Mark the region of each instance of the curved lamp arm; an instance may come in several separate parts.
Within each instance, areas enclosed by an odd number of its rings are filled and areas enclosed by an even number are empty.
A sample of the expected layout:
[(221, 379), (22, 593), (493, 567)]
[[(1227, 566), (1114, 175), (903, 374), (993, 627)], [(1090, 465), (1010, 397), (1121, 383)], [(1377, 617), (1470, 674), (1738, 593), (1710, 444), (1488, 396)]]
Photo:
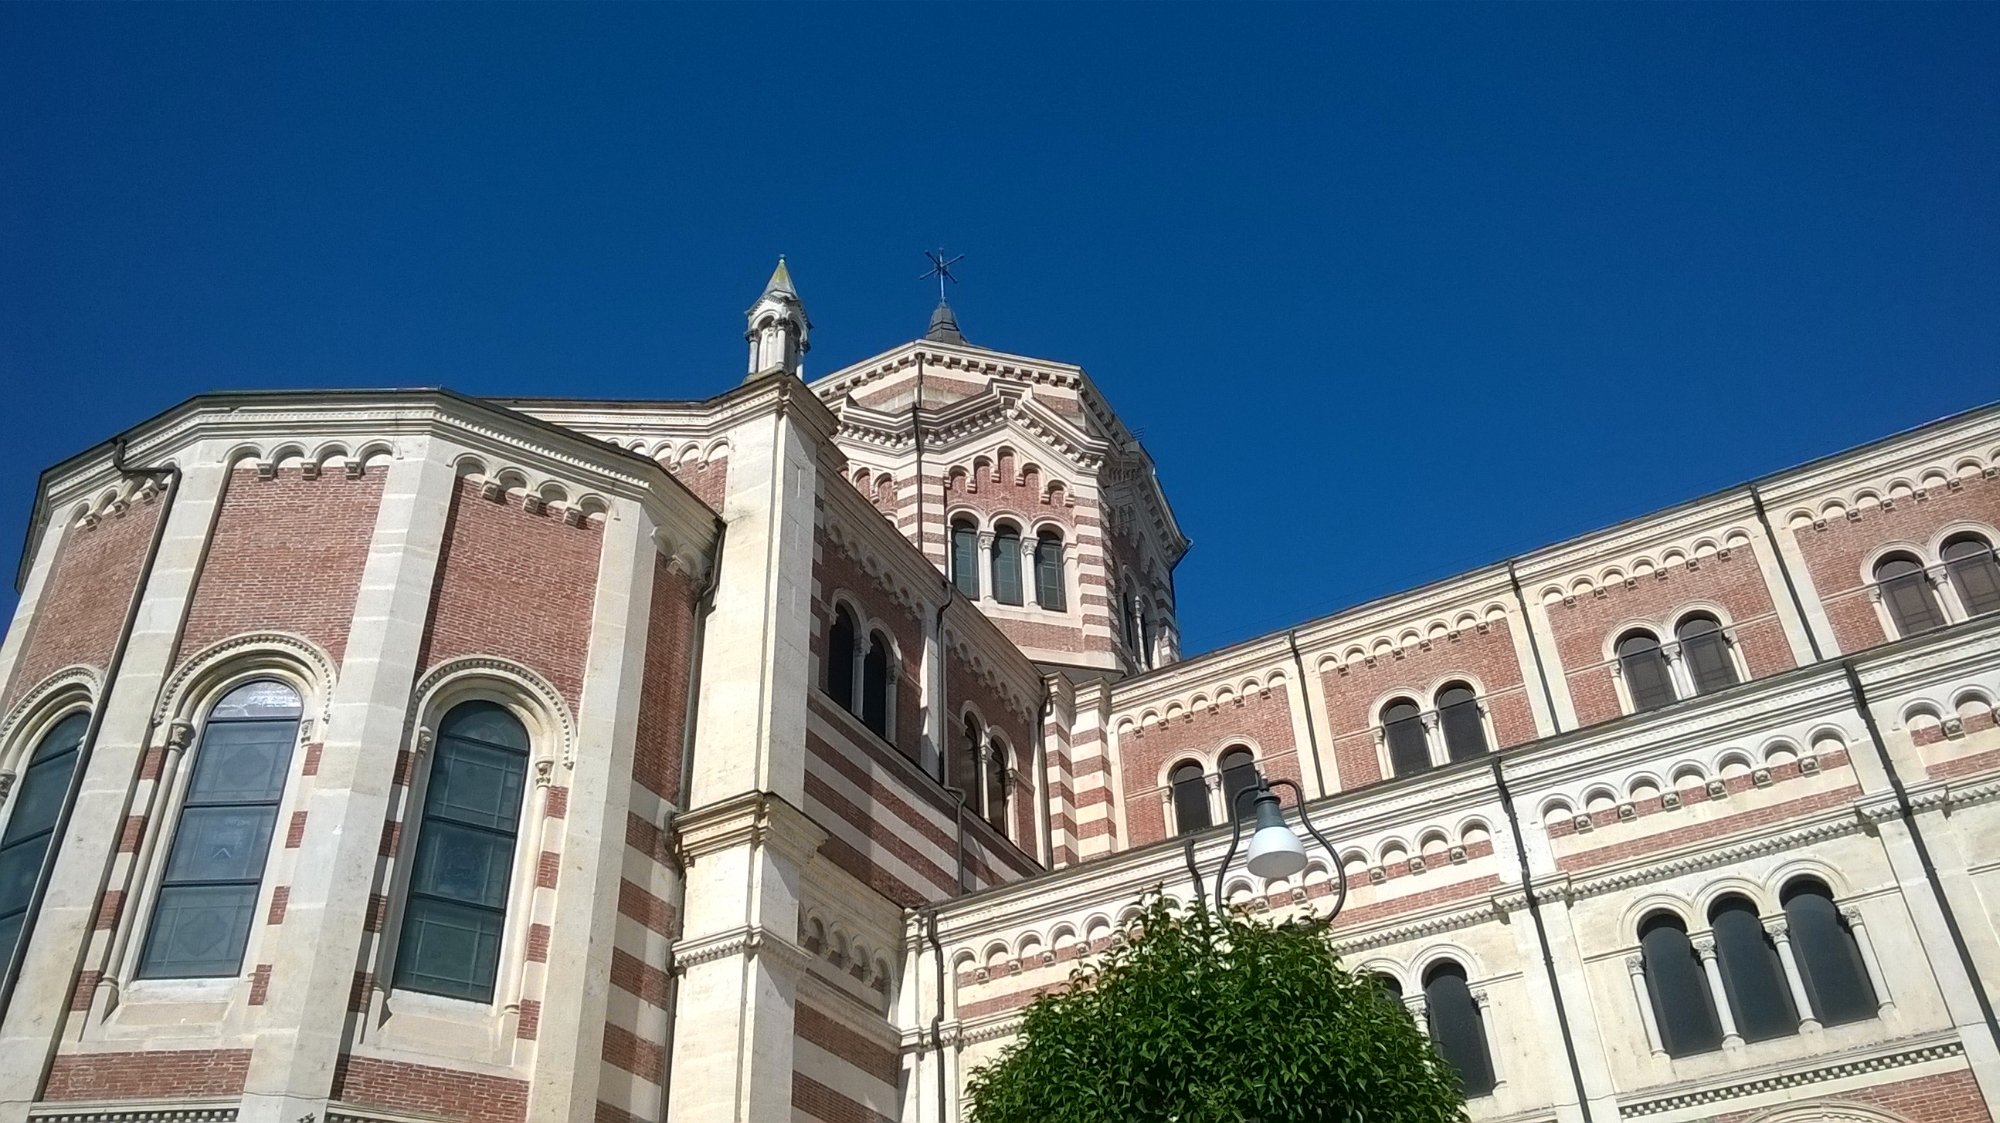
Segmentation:
[(1224, 899), (1226, 872), (1239, 845), (1242, 821), (1242, 800), (1245, 795), (1255, 795), (1268, 790), (1268, 784), (1260, 776), (1257, 783), (1238, 791), (1228, 810), (1231, 816), (1231, 842), (1218, 869), (1214, 897), (1216, 912), (1219, 918), (1225, 908)]
[(1331, 863), (1330, 870), (1335, 883), (1335, 900), (1331, 909), (1324, 918), (1329, 922), (1338, 915), (1344, 906), (1347, 891), (1346, 876), (1337, 851), (1331, 843), (1310, 821), (1307, 805), (1301, 786), (1285, 777), (1268, 782), (1268, 786), (1283, 786), (1291, 789), (1300, 814), (1300, 821), (1310, 835), (1315, 840), (1328, 852)]

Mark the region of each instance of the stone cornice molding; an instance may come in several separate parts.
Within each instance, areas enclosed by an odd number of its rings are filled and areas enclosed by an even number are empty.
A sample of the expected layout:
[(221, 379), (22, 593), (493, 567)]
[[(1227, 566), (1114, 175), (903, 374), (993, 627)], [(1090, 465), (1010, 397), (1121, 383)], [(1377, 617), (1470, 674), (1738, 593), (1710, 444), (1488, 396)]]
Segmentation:
[(73, 693), (81, 693), (94, 705), (102, 693), (101, 673), (97, 668), (82, 664), (74, 664), (55, 671), (22, 695), (0, 723), (0, 760), (4, 760), (7, 746), (11, 745), (24, 722), (42, 712), (53, 697)]
[(35, 1123), (231, 1123), (238, 1118), (238, 1101), (236, 1097), (205, 1102), (199, 1099), (176, 1097), (156, 1104), (134, 1104), (130, 1100), (63, 1103), (60, 1107), (43, 1106), (31, 1111), (27, 1118)]
[[(1913, 479), (1934, 465), (1949, 473), (1959, 454), (1989, 453), (2000, 436), (2000, 406), (1987, 405), (1814, 461), (1759, 482), (1770, 508), (1824, 497), (1827, 492), (1857, 489), (1874, 483), (1885, 488), (1891, 477), (1908, 476)], [(1782, 526), (1785, 511), (1771, 510), (1772, 519)]]
[(828, 835), (804, 813), (773, 792), (749, 791), (684, 813), (675, 819), (676, 848), (687, 865), (707, 855), (740, 846), (770, 847), (780, 858), (802, 868), (808, 864)]
[(1707, 840), (1690, 845), (1669, 856), (1648, 855), (1643, 863), (1608, 872), (1566, 875), (1558, 878), (1536, 878), (1537, 901), (1561, 902), (1627, 889), (1757, 857), (1786, 851), (1861, 831), (1865, 817), (1849, 807), (1822, 813), (1818, 820), (1791, 830), (1754, 837), (1731, 845), (1717, 847)]
[(1734, 1079), (1729, 1083), (1710, 1083), (1706, 1086), (1682, 1086), (1683, 1090), (1669, 1090), (1645, 1099), (1635, 1098), (1619, 1105), (1620, 1118), (1636, 1118), (1689, 1109), (1768, 1092), (1801, 1088), (1816, 1084), (1963, 1056), (1963, 1047), (1953, 1034), (1936, 1034), (1918, 1038), (1909, 1038), (1850, 1052), (1833, 1063), (1788, 1071), (1779, 1066), (1767, 1066), (1747, 1074), (1739, 1070), (1728, 1075)]
[(683, 973), (687, 968), (732, 957), (765, 958), (776, 969), (795, 979), (803, 976), (815, 961), (815, 956), (788, 937), (762, 926), (746, 925), (701, 937), (677, 942), (672, 947), (672, 969)]

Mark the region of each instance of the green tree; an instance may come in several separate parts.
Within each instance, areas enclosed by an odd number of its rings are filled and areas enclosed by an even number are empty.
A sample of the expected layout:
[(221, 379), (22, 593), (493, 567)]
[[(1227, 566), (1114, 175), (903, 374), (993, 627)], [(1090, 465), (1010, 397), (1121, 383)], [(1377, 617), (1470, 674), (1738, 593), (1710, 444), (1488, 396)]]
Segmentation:
[(1349, 974), (1335, 960), (1323, 921), (1264, 922), (1235, 913), (1219, 916), (1201, 906), (1185, 910), (1156, 899), (1119, 945), (1072, 974), (1068, 988), (1041, 996), (1030, 1006), (1016, 1040), (992, 1063), (972, 1073), (969, 1092), (973, 1123), (1444, 1123), (1464, 1118), (1457, 1078), (1399, 1003), (1372, 981)]

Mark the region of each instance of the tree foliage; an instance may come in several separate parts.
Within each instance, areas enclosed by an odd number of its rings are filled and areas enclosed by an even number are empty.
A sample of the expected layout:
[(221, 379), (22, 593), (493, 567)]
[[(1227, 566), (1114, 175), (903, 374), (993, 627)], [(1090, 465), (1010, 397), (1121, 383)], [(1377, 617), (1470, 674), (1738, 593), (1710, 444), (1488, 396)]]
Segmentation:
[(971, 1075), (969, 1094), (973, 1123), (1444, 1123), (1464, 1118), (1457, 1078), (1398, 1002), (1374, 982), (1345, 972), (1332, 953), (1324, 921), (1273, 923), (1196, 907), (1184, 910), (1157, 899), (1122, 942), (1073, 975), (1067, 990), (1043, 995), (1029, 1007), (1017, 1038), (994, 1062)]

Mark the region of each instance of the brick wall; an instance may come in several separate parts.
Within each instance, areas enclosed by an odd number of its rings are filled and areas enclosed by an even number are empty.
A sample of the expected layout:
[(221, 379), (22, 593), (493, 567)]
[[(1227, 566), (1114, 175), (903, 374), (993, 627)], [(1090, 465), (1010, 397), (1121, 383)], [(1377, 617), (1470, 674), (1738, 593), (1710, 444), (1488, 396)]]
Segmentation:
[(355, 480), (335, 472), (309, 480), (296, 468), (279, 469), (273, 479), (261, 480), (253, 468), (231, 472), (191, 605), (180, 648), (181, 657), (188, 658), (214, 642), (250, 631), (277, 630), (300, 634), (323, 646), (337, 663), (342, 657), (362, 573), (372, 541), (386, 469), (376, 469)]
[(161, 500), (134, 504), (121, 515), (106, 515), (93, 527), (74, 526), (65, 531), (39, 600), (0, 712), (7, 712), (20, 697), (64, 666), (83, 664), (102, 670), (108, 662), (161, 508)]
[(1321, 677), (1327, 701), (1326, 733), (1341, 789), (1350, 790), (1383, 779), (1376, 736), (1383, 700), (1393, 695), (1407, 696), (1427, 711), (1435, 708), (1434, 686), (1462, 676), (1482, 691), (1497, 748), (1534, 740), (1537, 733), (1527, 693), (1530, 669), (1522, 667), (1506, 620), (1495, 620), (1480, 628), (1461, 629), (1456, 638), (1437, 639), (1374, 658), (1374, 665), (1359, 659)]
[[(1975, 1079), (1968, 1069), (1942, 1074), (1845, 1090), (1824, 1100), (1830, 1108), (1843, 1103), (1874, 1107), (1911, 1123), (1989, 1123), (1991, 1117), (1985, 1108)], [(1754, 1110), (1714, 1115), (1710, 1123), (1743, 1123), (1768, 1113), (1769, 1107)], [(1789, 1109), (1802, 1108), (1816, 1101), (1798, 1096), (1787, 1103)], [(1844, 1118), (1837, 1110), (1829, 1111), (1829, 1118)]]
[(197, 1049), (96, 1053), (64, 1053), (53, 1060), (42, 1096), (47, 1101), (109, 1100), (231, 1095), (242, 1092), (250, 1054), (248, 1049), (222, 1050)]
[(719, 456), (705, 463), (699, 463), (689, 460), (668, 469), (674, 476), (712, 510), (720, 512), (727, 488), (728, 460), (727, 456)]
[[(818, 658), (820, 679), (811, 686), (815, 691), (823, 687), (835, 593), (844, 595), (857, 606), (862, 618), (857, 620), (857, 640), (866, 652), (870, 622), (890, 633), (901, 661), (892, 671), (897, 677), (892, 744), (909, 758), (916, 759), (922, 740), (921, 690), (925, 624), (908, 607), (893, 596), (825, 534), (823, 528), (815, 528), (814, 648)], [(862, 681), (857, 673), (854, 685), (858, 699)]]
[(662, 558), (655, 565), (637, 727), (633, 772), (635, 781), (652, 793), (678, 806), (694, 621), (695, 582), (691, 576), (675, 572)]
[(335, 1068), (331, 1098), (348, 1105), (414, 1112), (470, 1123), (517, 1123), (526, 1116), (527, 1082), (487, 1074), (342, 1054)]
[(578, 704), (586, 655), (602, 534), (594, 522), (573, 528), (553, 514), (528, 512), (519, 497), (507, 496), (498, 502), (482, 498), (477, 484), (461, 480), (453, 497), (419, 665), (427, 670), (450, 659), (477, 654), (507, 657), (534, 669), (565, 695), (573, 708)]

